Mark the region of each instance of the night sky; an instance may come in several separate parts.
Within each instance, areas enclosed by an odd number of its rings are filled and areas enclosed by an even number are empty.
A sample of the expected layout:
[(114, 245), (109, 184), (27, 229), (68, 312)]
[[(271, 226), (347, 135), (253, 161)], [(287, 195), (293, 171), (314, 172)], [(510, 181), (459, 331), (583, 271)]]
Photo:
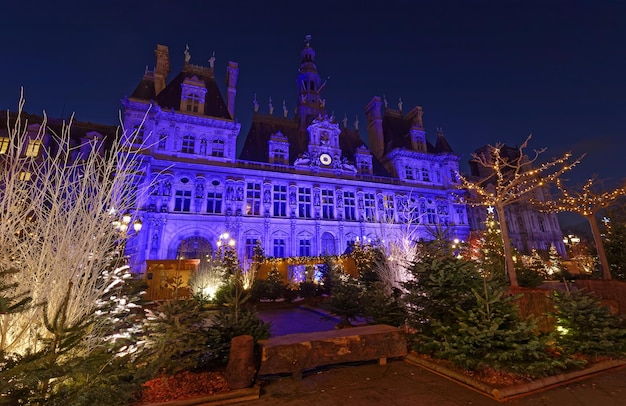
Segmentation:
[(267, 112), (268, 97), (274, 98), (275, 114), (282, 114), (283, 98), (292, 113), (297, 99), (296, 78), (305, 34), (311, 34), (318, 70), (323, 80), (330, 76), (324, 94), (327, 110), (341, 120), (346, 113), (351, 127), (358, 113), (362, 136), (366, 136), (365, 104), (374, 96), (385, 96), (393, 109), (402, 97), (404, 111), (421, 104), (429, 140), (434, 143), (436, 128), (441, 127), (453, 149), (467, 160), (472, 151), (483, 144), (501, 142), (516, 146), (532, 133), (531, 147), (547, 147), (546, 159), (570, 150), (576, 154), (588, 153), (582, 164), (568, 176), (576, 183), (595, 173), (611, 187), (626, 178), (624, 161), (626, 116), (626, 1), (527, 0), (461, 1), (380, 1), (376, 2), (348, 1), (135, 1), (46, 1), (14, 2), (3, 6), (0, 108), (15, 110), (21, 86), (25, 87), (26, 111), (60, 117), (75, 112), (78, 120), (117, 124), (120, 99), (132, 92), (141, 79), (146, 65), (153, 69), (156, 43), (169, 46), (173, 76), (183, 65), (185, 44), (189, 44), (192, 63), (208, 66), (207, 60), (215, 51), (217, 79), (223, 90), (227, 60), (238, 61), (240, 69), (235, 117), (242, 123), (241, 142), (249, 129), (255, 92), (263, 112)]

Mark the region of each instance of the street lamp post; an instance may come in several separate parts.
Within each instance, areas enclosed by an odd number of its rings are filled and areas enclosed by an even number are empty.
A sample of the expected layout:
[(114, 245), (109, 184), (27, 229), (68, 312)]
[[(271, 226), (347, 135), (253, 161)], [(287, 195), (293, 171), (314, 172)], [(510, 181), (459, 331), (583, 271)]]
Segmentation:
[[(129, 233), (129, 229), (131, 226), (136, 236), (141, 230), (143, 225), (140, 219), (136, 218), (133, 222), (132, 216), (129, 212), (125, 212), (119, 219), (115, 219), (112, 223), (113, 227), (118, 231), (119, 235), (119, 241), (118, 245), (120, 249), (120, 256), (125, 258), (126, 246), (127, 240), (132, 236)], [(112, 214), (116, 213), (112, 209)]]

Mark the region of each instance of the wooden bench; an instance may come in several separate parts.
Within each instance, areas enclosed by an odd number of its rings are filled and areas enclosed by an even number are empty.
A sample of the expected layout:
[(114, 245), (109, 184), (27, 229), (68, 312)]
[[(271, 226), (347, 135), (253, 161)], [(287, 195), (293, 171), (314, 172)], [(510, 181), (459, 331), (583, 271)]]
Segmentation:
[(285, 335), (259, 341), (261, 352), (261, 364), (257, 375), (291, 373), (295, 379), (301, 379), (303, 371), (327, 365), (360, 361), (379, 360), (379, 364), (384, 365), (388, 357), (398, 357), (407, 355), (407, 345), (406, 334), (404, 330), (387, 325), (373, 325), (369, 326), (346, 328), (347, 329)]

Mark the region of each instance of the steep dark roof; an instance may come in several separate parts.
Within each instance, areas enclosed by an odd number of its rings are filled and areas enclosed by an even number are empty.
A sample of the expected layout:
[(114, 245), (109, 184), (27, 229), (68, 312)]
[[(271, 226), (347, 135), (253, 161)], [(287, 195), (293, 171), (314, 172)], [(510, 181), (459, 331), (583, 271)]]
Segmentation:
[(204, 111), (203, 114), (207, 116), (228, 119), (232, 119), (223, 98), (212, 72), (209, 68), (193, 65), (185, 65), (184, 69), (174, 79), (170, 81), (162, 91), (157, 95), (155, 89), (154, 75), (150, 72), (146, 73), (130, 97), (148, 101), (155, 101), (162, 109), (166, 110), (173, 109), (180, 112), (182, 90), (182, 83), (187, 79), (195, 78), (204, 83), (207, 90), (205, 97)]
[(208, 68), (203, 70), (195, 70), (190, 72), (186, 71), (181, 72), (171, 81), (167, 85), (156, 97), (158, 105), (163, 109), (173, 109), (179, 111), (180, 109), (182, 90), (182, 84), (185, 79), (195, 77), (205, 84), (207, 91), (205, 96), (204, 115), (214, 117), (229, 119), (231, 118), (216, 82), (213, 76), (209, 74)]
[[(300, 130), (298, 120), (258, 114), (255, 114), (249, 131), (238, 159), (250, 161), (268, 163), (269, 161), (269, 148), (268, 146), (271, 135), (279, 131), (288, 138), (289, 146), (289, 162), (292, 163), (302, 154), (307, 151), (308, 145), (308, 133), (304, 130)], [(342, 128), (339, 138), (340, 147), (342, 151), (342, 155), (350, 161), (354, 162), (355, 158), (355, 153), (360, 146), (365, 145), (357, 130)], [(374, 175), (388, 177), (392, 177), (389, 173), (374, 156), (372, 160), (373, 171)]]
[(155, 88), (154, 81), (153, 77), (149, 77), (144, 75), (144, 77), (137, 87), (135, 89), (131, 96), (133, 98), (141, 99), (146, 100), (155, 100)]
[[(70, 137), (74, 144), (78, 145), (82, 142), (82, 138), (87, 134), (94, 131), (99, 133), (105, 137), (105, 146), (109, 146), (113, 141), (118, 131), (118, 126), (114, 126), (80, 121), (72, 121), (70, 129)], [(64, 126), (69, 124), (69, 120), (48, 117), (46, 123), (47, 131), (56, 134), (61, 134)], [(43, 123), (43, 116), (23, 112), (20, 117), (23, 123), (27, 121), (29, 125)], [(0, 134), (6, 134), (8, 129), (7, 126), (7, 111), (0, 112)], [(14, 128), (17, 118), (17, 113), (9, 112), (9, 123), (10, 128)]]
[(249, 131), (244, 142), (243, 148), (238, 159), (265, 163), (269, 162), (269, 150), (268, 146), (271, 135), (279, 131), (288, 138), (289, 146), (289, 162), (293, 162), (302, 153), (307, 150), (308, 140), (308, 133), (299, 129), (298, 122), (292, 119), (255, 114)]
[(445, 137), (443, 133), (444, 132), (438, 131), (436, 143), (435, 148), (435, 152), (440, 153), (452, 153), (453, 151), (451, 147)]
[[(410, 130), (413, 125), (412, 121), (403, 116), (399, 112), (391, 111), (386, 111), (383, 117), (383, 133), (385, 145), (384, 153), (385, 155), (397, 148), (402, 148), (410, 150), (413, 149), (410, 136)], [(431, 143), (427, 141), (427, 152), (432, 153), (436, 152), (436, 148)]]

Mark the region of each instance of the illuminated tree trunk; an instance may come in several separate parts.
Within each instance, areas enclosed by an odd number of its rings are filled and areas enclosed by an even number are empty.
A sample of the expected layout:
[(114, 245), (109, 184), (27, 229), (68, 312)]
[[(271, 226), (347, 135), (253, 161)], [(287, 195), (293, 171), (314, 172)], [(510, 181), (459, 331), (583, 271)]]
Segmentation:
[(512, 255), (512, 251), (510, 242), (508, 234), (508, 231), (503, 204), (496, 204), (495, 207), (498, 214), (498, 219), (500, 226), (503, 244), (505, 260), (505, 269), (509, 277), (510, 287), (519, 287), (518, 282), (513, 260)]
[(585, 215), (585, 216), (589, 222), (593, 236), (597, 251), (598, 256), (600, 260), (602, 267), (603, 279), (608, 280), (612, 279), (608, 262), (604, 248), (603, 243), (596, 219), (593, 214)]

